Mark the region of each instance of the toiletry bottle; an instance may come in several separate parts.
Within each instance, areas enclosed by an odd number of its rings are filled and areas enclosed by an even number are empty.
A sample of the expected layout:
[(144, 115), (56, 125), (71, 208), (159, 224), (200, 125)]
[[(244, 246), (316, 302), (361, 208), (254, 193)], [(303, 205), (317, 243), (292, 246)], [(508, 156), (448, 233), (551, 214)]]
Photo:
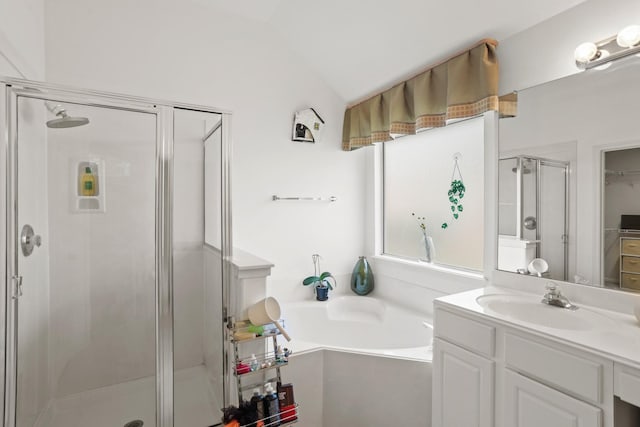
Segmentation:
[(293, 392), (293, 388), (292, 384), (285, 384), (277, 383), (277, 391), (281, 416), (280, 417), (282, 422), (291, 422), (297, 420), (296, 408), (295, 403)]
[(276, 351), (275, 356), (275, 360), (277, 364), (285, 363), (284, 352), (281, 345), (278, 345)]
[(265, 423), (266, 425), (275, 427), (280, 425), (280, 411), (279, 407), (278, 398), (271, 384), (267, 383), (265, 386), (265, 395), (264, 399), (265, 403), (265, 411), (268, 418)]
[(253, 395), (251, 398), (250, 402), (252, 406), (255, 410), (257, 414), (258, 420), (261, 420), (265, 418), (264, 396), (260, 395), (260, 389), (256, 388), (253, 391)]
[(90, 167), (88, 165), (85, 169), (85, 173), (81, 175), (80, 184), (80, 190), (82, 196), (95, 196), (96, 192), (95, 183), (96, 185), (95, 177), (92, 172)]
[(255, 354), (252, 354), (250, 360), (249, 365), (252, 372), (258, 370), (259, 366), (259, 364)]

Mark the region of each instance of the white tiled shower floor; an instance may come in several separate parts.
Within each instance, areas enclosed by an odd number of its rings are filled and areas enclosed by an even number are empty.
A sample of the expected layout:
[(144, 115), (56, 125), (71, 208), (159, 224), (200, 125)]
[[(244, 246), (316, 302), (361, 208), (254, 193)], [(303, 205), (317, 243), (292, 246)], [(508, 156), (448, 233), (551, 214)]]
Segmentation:
[[(144, 420), (144, 427), (155, 427), (155, 410), (156, 406), (155, 377), (149, 377), (102, 388), (58, 399), (53, 402), (48, 414), (35, 426), (60, 427), (120, 427), (133, 420)], [(175, 414), (175, 427), (207, 427), (220, 421), (222, 403), (216, 404), (209, 386), (205, 367), (201, 366), (176, 371), (174, 378)]]

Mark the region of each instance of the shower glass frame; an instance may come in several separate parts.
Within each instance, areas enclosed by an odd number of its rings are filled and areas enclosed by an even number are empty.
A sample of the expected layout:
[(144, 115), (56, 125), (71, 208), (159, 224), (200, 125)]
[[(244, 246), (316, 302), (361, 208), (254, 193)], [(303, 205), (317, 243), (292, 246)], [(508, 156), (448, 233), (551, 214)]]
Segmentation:
[[(0, 378), (4, 379), (0, 391), (0, 407), (3, 427), (14, 427), (16, 422), (17, 358), (17, 299), (13, 299), (18, 275), (18, 219), (17, 98), (24, 97), (151, 114), (156, 115), (155, 202), (155, 239), (156, 383), (156, 427), (174, 427), (173, 362), (173, 211), (173, 181), (174, 111), (178, 109), (217, 114), (221, 115), (222, 134), (221, 155), (222, 162), (221, 177), (221, 251), (222, 261), (223, 313), (227, 313), (229, 307), (232, 248), (231, 195), (231, 113), (219, 108), (68, 87), (20, 79), (0, 77), (0, 164), (6, 172), (0, 174), (0, 236), (4, 242), (0, 244), (0, 276), (4, 278), (4, 286), (0, 286)], [(229, 399), (229, 378), (228, 365), (223, 363), (223, 394), (225, 407)], [(227, 347), (224, 341), (221, 345), (222, 361), (227, 360)], [(226, 318), (222, 318), (222, 328), (226, 330)]]
[[(524, 181), (523, 177), (525, 167), (524, 163), (525, 159), (534, 162), (536, 174), (536, 192), (535, 196), (536, 214), (536, 218), (539, 220), (541, 216), (541, 172), (542, 166), (547, 166), (559, 168), (564, 170), (565, 178), (564, 187), (565, 201), (564, 217), (562, 222), (564, 227), (565, 232), (562, 238), (564, 247), (564, 280), (568, 280), (568, 234), (569, 226), (569, 217), (568, 213), (570, 200), (569, 162), (549, 159), (527, 155), (522, 155), (513, 157), (506, 157), (499, 160), (516, 159), (516, 239), (522, 239), (524, 234), (524, 208), (523, 204), (524, 192)], [(536, 230), (536, 240), (540, 240), (541, 228), (545, 225), (538, 223)], [(540, 242), (536, 246), (536, 257), (540, 257)]]

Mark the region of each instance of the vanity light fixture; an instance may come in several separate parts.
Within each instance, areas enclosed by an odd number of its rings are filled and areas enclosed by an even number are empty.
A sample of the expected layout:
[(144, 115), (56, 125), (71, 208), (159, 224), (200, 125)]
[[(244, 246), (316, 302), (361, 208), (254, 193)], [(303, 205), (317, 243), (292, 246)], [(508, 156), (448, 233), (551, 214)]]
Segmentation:
[(605, 39), (597, 43), (587, 42), (581, 44), (575, 49), (574, 56), (577, 67), (581, 69), (590, 69), (630, 55), (640, 53), (640, 25), (630, 25), (619, 31), (617, 35)]

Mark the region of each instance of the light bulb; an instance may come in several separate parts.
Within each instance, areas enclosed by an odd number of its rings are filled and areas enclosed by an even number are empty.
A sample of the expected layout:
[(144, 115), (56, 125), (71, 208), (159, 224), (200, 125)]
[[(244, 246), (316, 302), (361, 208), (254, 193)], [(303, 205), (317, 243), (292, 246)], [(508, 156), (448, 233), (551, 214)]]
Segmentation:
[(622, 29), (618, 34), (616, 39), (617, 43), (620, 47), (628, 48), (640, 44), (640, 25), (631, 25)]
[(576, 62), (584, 64), (597, 57), (599, 52), (597, 47), (594, 43), (590, 42), (586, 42), (581, 44), (575, 49), (574, 56)]

